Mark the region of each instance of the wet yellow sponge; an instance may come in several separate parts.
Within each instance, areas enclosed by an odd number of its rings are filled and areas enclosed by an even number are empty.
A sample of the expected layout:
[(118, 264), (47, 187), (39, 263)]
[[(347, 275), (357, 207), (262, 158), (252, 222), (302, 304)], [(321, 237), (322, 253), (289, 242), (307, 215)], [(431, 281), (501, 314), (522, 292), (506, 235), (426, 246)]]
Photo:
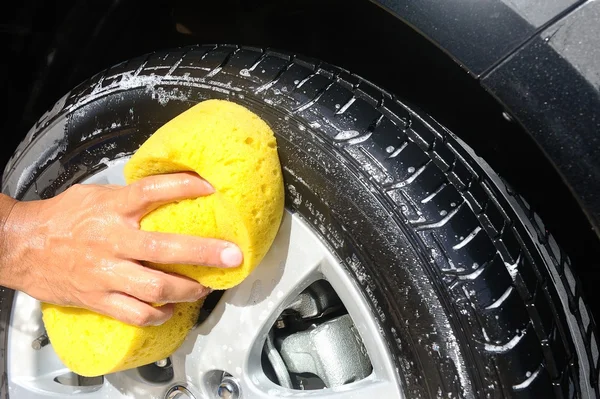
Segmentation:
[[(216, 191), (212, 195), (165, 205), (145, 216), (140, 223), (142, 230), (188, 234), (229, 240), (239, 245), (244, 255), (244, 262), (240, 267), (229, 269), (184, 265), (147, 265), (161, 270), (183, 274), (215, 289), (227, 289), (239, 284), (262, 260), (275, 238), (283, 215), (284, 201), (283, 182), (274, 134), (266, 123), (255, 114), (235, 103), (222, 100), (207, 100), (196, 105), (161, 127), (142, 145), (125, 166), (125, 175), (127, 183), (152, 175), (184, 171), (194, 171), (211, 183)], [(83, 309), (62, 307), (48, 304), (42, 304), (44, 322), (52, 345), (61, 360), (73, 371), (84, 376), (96, 376), (148, 364), (169, 356), (178, 348), (197, 319), (201, 303), (177, 303), (174, 315), (166, 324), (154, 327), (135, 327)]]
[(102, 375), (148, 364), (170, 356), (183, 342), (188, 332), (197, 321), (202, 301), (192, 303), (179, 303), (175, 305), (174, 316), (161, 326), (140, 327), (132, 326), (102, 315), (81, 308), (68, 308), (42, 303), (43, 320), (52, 345), (58, 356), (67, 367), (78, 374), (89, 377)]

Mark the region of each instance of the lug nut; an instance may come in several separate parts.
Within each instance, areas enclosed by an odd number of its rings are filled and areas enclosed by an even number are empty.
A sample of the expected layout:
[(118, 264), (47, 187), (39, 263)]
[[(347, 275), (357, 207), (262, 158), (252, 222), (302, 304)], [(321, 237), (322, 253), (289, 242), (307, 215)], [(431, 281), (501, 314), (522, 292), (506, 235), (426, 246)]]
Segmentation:
[(46, 332), (45, 331), (42, 335), (32, 341), (32, 348), (35, 350), (39, 350), (45, 346), (49, 344), (49, 338)]
[(165, 394), (165, 399), (196, 399), (188, 389), (181, 385), (178, 385), (173, 387)]
[(218, 388), (217, 393), (218, 398), (223, 399), (239, 399), (240, 395), (240, 391), (239, 386), (236, 380), (229, 377), (224, 379), (221, 383)]

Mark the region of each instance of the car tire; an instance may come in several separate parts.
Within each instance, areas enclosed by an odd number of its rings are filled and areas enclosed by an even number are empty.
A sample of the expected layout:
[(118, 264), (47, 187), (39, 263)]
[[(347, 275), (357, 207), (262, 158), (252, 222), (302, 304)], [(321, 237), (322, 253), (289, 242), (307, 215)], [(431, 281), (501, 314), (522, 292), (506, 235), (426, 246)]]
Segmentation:
[[(324, 62), (275, 51), (235, 46), (196, 46), (149, 54), (112, 67), (76, 87), (47, 112), (27, 135), (4, 170), (2, 192), (22, 200), (47, 199), (90, 176), (115, 160), (133, 153), (158, 127), (199, 101), (211, 98), (227, 99), (245, 106), (263, 118), (276, 133), (286, 188), (286, 207), (311, 224), (358, 282), (393, 356), (406, 397), (533, 398), (598, 398), (598, 344), (596, 327), (571, 268), (570, 261), (523, 198), (512, 191), (466, 144), (426, 114), (356, 75)], [(0, 322), (6, 327), (10, 318), (13, 291), (3, 290), (0, 302)], [(9, 392), (6, 383), (1, 386), (3, 397)], [(5, 346), (7, 328), (0, 332)]]

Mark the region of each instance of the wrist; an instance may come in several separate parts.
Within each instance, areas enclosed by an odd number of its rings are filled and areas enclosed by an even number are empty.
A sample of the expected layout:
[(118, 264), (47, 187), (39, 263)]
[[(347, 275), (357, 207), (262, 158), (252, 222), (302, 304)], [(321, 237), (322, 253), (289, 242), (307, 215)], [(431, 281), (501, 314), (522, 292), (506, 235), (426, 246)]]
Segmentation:
[(11, 239), (16, 229), (15, 223), (14, 212), (15, 207), (19, 201), (4, 194), (0, 194), (0, 285), (5, 286), (9, 288), (13, 288), (13, 283), (10, 278), (11, 250)]
[(7, 234), (11, 230), (11, 226), (6, 225), (11, 222), (9, 220), (13, 210), (18, 201), (13, 198), (3, 194), (0, 194), (0, 234), (1, 234), (0, 238), (3, 242)]

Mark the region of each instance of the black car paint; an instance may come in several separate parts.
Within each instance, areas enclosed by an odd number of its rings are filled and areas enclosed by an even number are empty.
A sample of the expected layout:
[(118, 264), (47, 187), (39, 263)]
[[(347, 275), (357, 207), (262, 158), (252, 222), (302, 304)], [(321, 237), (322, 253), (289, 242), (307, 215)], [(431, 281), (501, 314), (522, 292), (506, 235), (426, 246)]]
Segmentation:
[(483, 86), (497, 97), (537, 141), (558, 168), (597, 225), (600, 221), (600, 196), (597, 191), (600, 180), (600, 1), (590, 1), (555, 24), (538, 34), (522, 48), (482, 79)]
[(473, 75), (480, 76), (491, 69), (501, 60), (518, 48), (541, 28), (567, 12), (583, 1), (579, 0), (558, 0), (554, 1), (534, 0), (480, 0), (476, 1), (450, 0), (443, 1), (435, 0), (374, 0), (379, 4), (415, 28), (445, 51)]
[(567, 0), (551, 2), (528, 0), (437, 1), (429, 0), (414, 2), (406, 0), (373, 0), (413, 27), (442, 49), (478, 80), (534, 138), (556, 167), (581, 204), (595, 228), (600, 227), (600, 198), (597, 194), (600, 172), (600, 1), (590, 0), (586, 2)]

